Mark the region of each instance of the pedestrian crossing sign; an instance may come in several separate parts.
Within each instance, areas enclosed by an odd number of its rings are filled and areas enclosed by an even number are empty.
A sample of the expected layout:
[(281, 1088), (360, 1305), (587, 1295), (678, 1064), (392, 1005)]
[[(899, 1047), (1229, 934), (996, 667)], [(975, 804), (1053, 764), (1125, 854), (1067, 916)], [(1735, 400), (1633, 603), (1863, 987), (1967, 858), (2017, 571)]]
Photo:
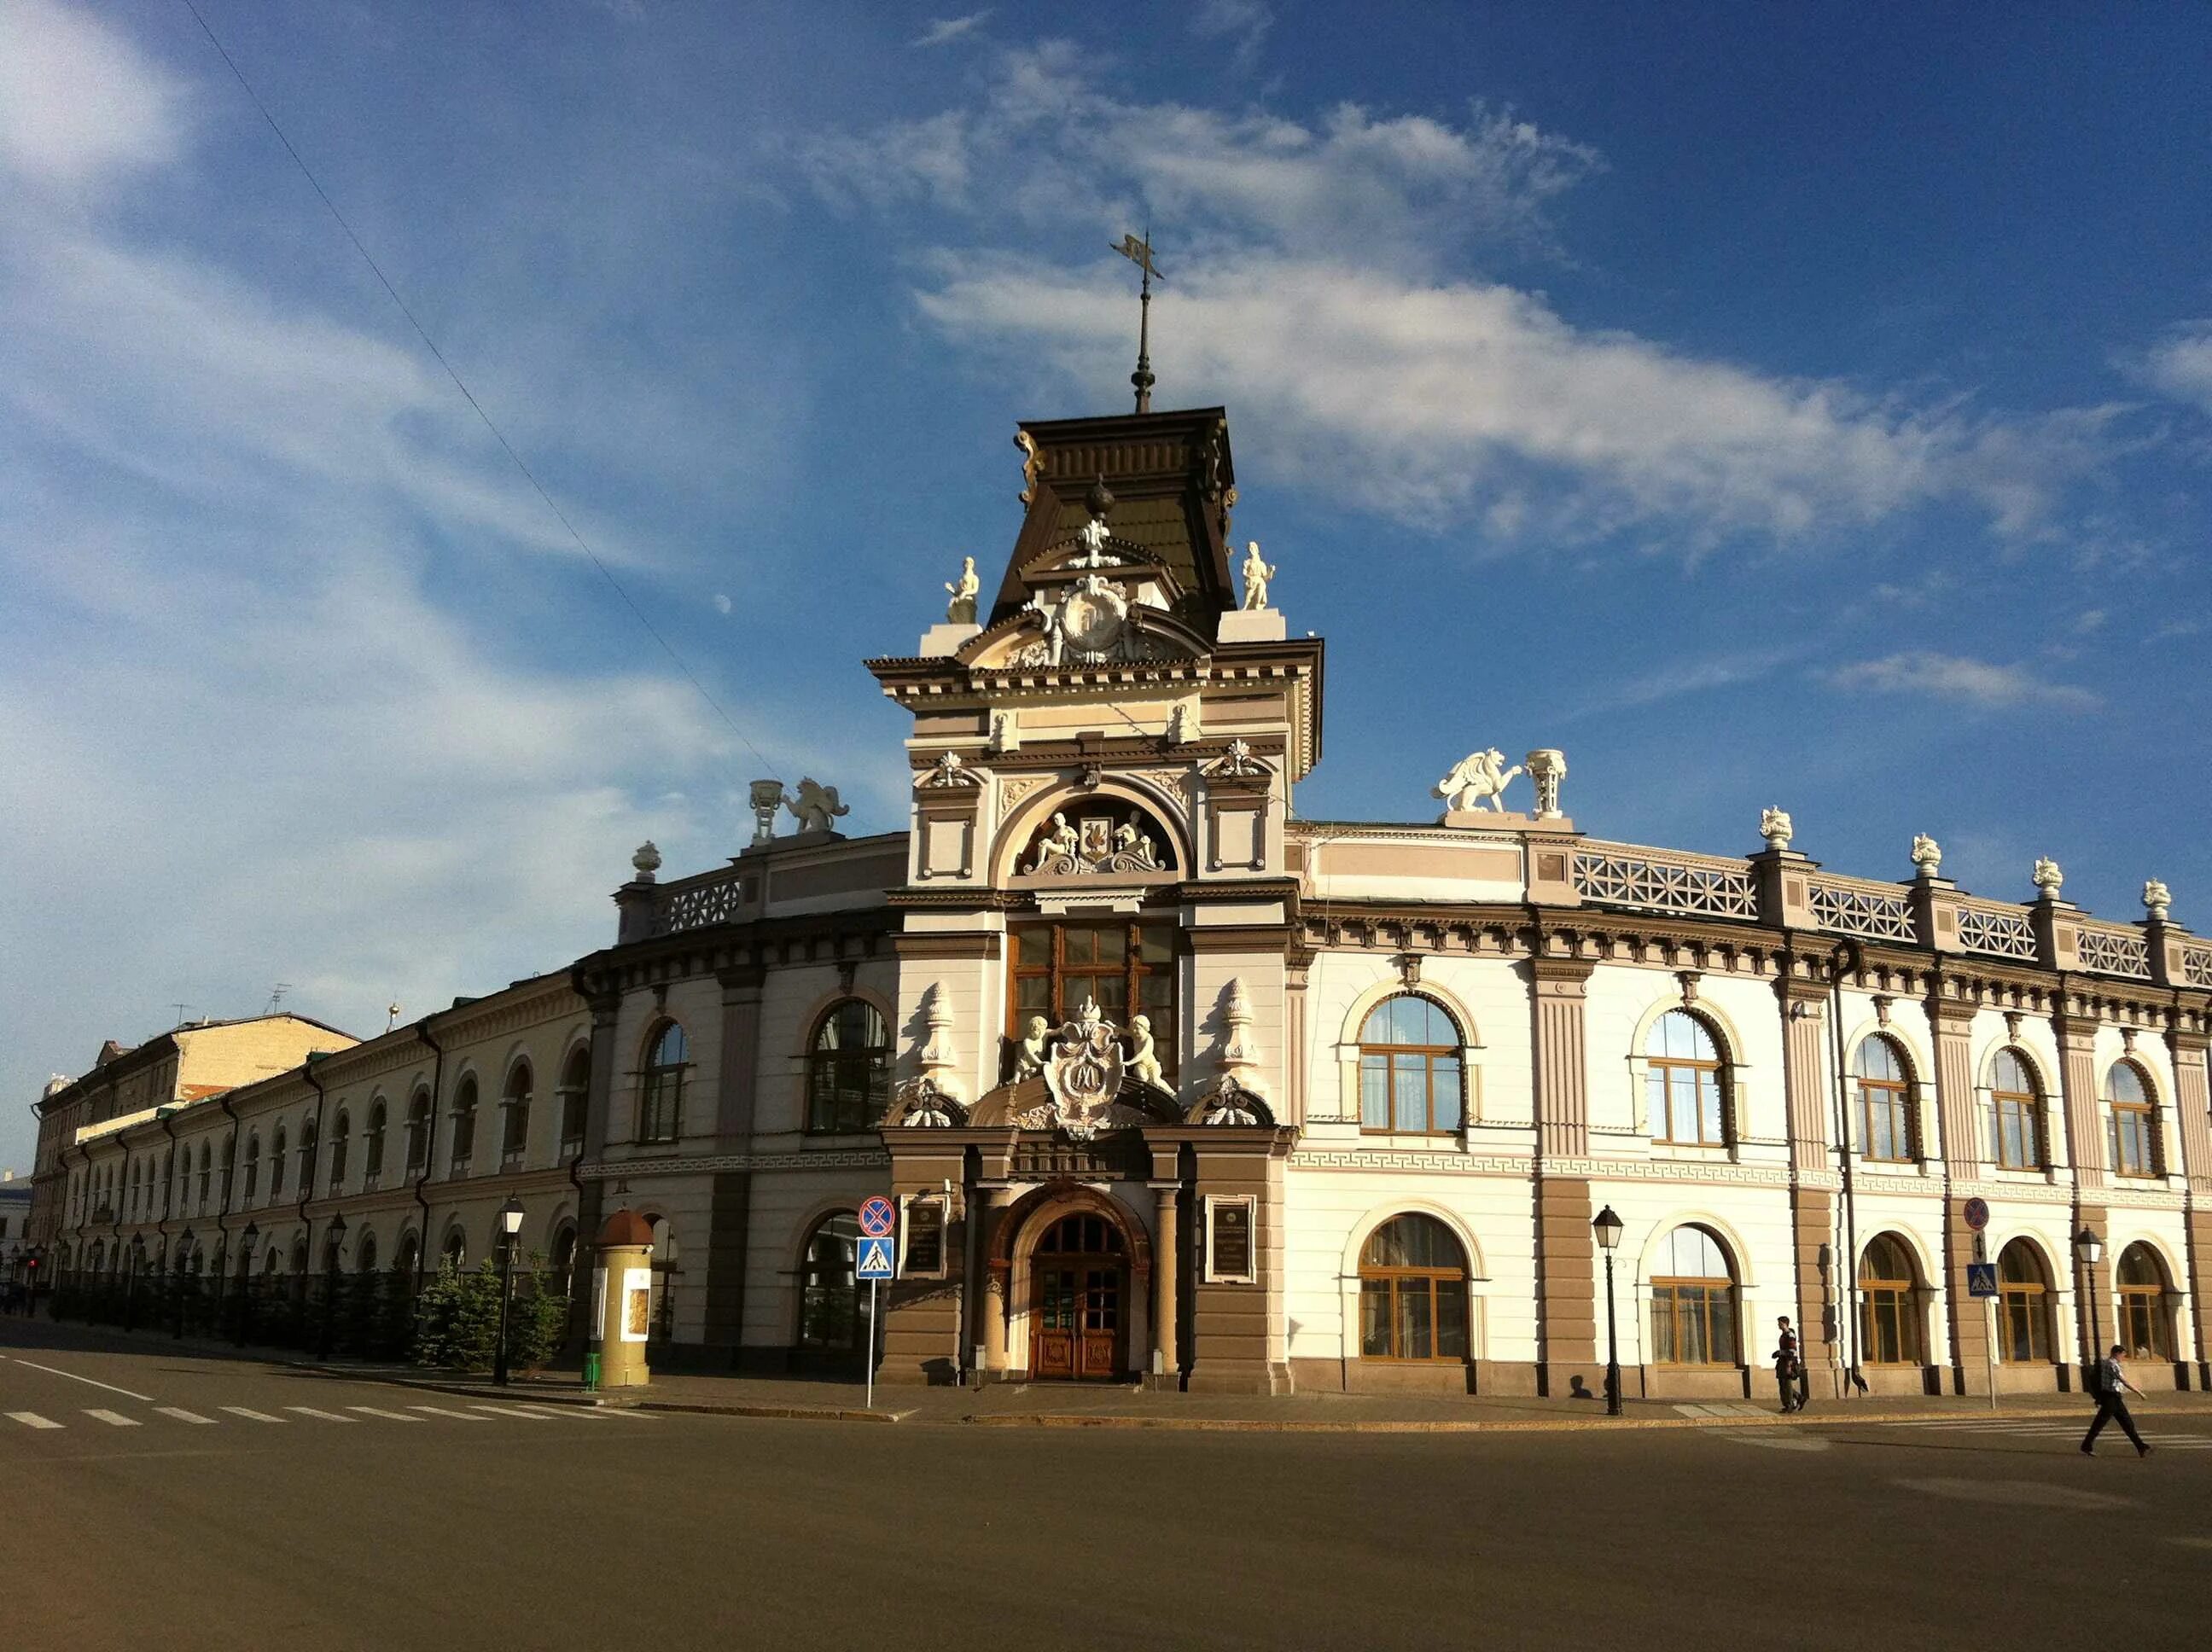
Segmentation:
[(1970, 1297), (1976, 1298), (1993, 1298), (1999, 1294), (1996, 1267), (1994, 1264), (1977, 1262), (1967, 1264), (1967, 1282)]
[(861, 1281), (893, 1279), (896, 1276), (892, 1242), (888, 1237), (869, 1237), (861, 1239), (855, 1276)]

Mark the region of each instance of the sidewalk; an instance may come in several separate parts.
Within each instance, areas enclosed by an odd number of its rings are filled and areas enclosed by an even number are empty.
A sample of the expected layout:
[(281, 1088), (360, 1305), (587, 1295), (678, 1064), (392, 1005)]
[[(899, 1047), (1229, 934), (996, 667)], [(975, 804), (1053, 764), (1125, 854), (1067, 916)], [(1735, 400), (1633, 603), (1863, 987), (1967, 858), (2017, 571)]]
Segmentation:
[[(872, 1408), (865, 1408), (862, 1385), (836, 1381), (684, 1374), (657, 1376), (647, 1387), (586, 1394), (574, 1373), (547, 1372), (496, 1389), (486, 1379), (405, 1369), (335, 1364), (312, 1368), (330, 1374), (479, 1396), (503, 1394), (538, 1401), (765, 1418), (977, 1426), (1375, 1433), (1437, 1433), (1816, 1424), (1933, 1418), (2088, 1418), (2094, 1407), (2081, 1395), (2051, 1394), (2002, 1397), (1994, 1414), (1985, 1396), (1838, 1400), (1785, 1418), (1771, 1406), (1746, 1401), (1686, 1402), (1629, 1400), (1620, 1418), (1607, 1418), (1601, 1401), (1526, 1397), (1358, 1395), (1318, 1393), (1281, 1396), (1159, 1393), (1118, 1384), (991, 1383), (981, 1388), (877, 1387)], [(2136, 1414), (2212, 1414), (2212, 1394), (2185, 1393), (2159, 1395), (2133, 1406)]]

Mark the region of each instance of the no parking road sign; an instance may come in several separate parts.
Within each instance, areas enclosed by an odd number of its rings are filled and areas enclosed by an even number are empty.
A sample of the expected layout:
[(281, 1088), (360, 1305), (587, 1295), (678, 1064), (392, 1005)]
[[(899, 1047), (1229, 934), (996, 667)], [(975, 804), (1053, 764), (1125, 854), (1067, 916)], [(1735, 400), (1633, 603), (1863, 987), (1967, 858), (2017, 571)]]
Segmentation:
[(896, 1209), (888, 1198), (878, 1195), (871, 1197), (863, 1202), (858, 1212), (858, 1224), (863, 1235), (870, 1238), (884, 1238), (894, 1232), (896, 1222)]

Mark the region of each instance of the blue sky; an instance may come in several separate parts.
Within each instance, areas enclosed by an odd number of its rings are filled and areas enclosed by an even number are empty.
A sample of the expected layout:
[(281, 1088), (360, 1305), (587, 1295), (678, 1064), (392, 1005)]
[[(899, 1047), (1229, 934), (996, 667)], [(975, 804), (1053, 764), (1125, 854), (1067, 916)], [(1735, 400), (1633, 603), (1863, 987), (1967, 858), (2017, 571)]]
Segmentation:
[[(1424, 818), (1433, 780), (1470, 746), (1565, 748), (1570, 811), (1595, 835), (1744, 853), (1766, 803), (1791, 809), (1801, 848), (1840, 870), (1902, 878), (1912, 833), (1933, 832), (1970, 889), (2021, 899), (2045, 853), (2093, 910), (2135, 918), (2145, 876), (2167, 880), (2180, 920), (2212, 929), (2205, 476), (2212, 444), (2212, 215), (2202, 93), (2212, 14), (2196, 5), (2129, 7), (2089, 28), (2077, 7), (1296, 6), (1286, 0), (951, 11), (927, 5), (198, 3), (366, 245), (570, 517), (743, 732), (695, 694), (493, 443), (330, 219), (182, 5), (4, 0), (0, 27), (0, 1091), (27, 1102), (44, 1077), (192, 1013), (252, 1013), (283, 981), (294, 1007), (360, 1031), (563, 963), (611, 935), (611, 891), (648, 835), (681, 872), (740, 847), (744, 781), (763, 771), (839, 784), (858, 832), (902, 823), (903, 727), (858, 661), (911, 648), (963, 554), (999, 568), (1018, 525), (1012, 421), (1122, 410), (1135, 314), (1113, 240), (1149, 221), (1168, 281), (1153, 313), (1159, 405), (1227, 404), (1240, 465), (1239, 534), (1263, 540), (1290, 622), (1330, 641), (1327, 753), (1297, 805), (1314, 817)], [(0, 1162), (28, 1163), (27, 1114), (0, 1110)]]

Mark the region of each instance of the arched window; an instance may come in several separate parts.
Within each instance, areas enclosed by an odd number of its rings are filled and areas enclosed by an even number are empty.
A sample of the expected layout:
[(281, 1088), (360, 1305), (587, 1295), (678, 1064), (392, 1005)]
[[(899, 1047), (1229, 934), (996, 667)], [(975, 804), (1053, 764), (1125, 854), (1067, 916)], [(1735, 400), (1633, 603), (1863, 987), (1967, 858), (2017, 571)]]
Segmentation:
[(2108, 1140), (2112, 1166), (2117, 1175), (2138, 1177), (2156, 1177), (2163, 1174), (2155, 1106), (2142, 1071), (2131, 1061), (2115, 1062), (2107, 1077)]
[(430, 1097), (426, 1090), (419, 1090), (410, 1098), (405, 1127), (405, 1156), (407, 1174), (418, 1176), (427, 1167), (432, 1111)]
[(304, 1274), (308, 1271), (309, 1257), (308, 1242), (305, 1233), (295, 1236), (291, 1254), (291, 1271), (295, 1274)]
[(2116, 1265), (2118, 1338), (2128, 1358), (2167, 1360), (2173, 1357), (2166, 1275), (2162, 1260), (2150, 1246), (2139, 1242), (2127, 1246)]
[(689, 1060), (687, 1036), (678, 1023), (664, 1022), (649, 1042), (640, 1079), (639, 1140), (648, 1143), (673, 1142), (680, 1138), (682, 1125), (682, 1100)]
[(2046, 1362), (2050, 1359), (2051, 1343), (2048, 1274), (2040, 1251), (2027, 1239), (2015, 1239), (2004, 1245), (1998, 1258), (2001, 1316), (1999, 1357), (2008, 1363)]
[(378, 1252), (375, 1236), (373, 1231), (364, 1231), (360, 1237), (356, 1252), (356, 1271), (364, 1274), (374, 1272), (376, 1269)]
[(532, 1088), (532, 1073), (528, 1061), (518, 1061), (507, 1074), (501, 1098), (501, 1165), (503, 1170), (521, 1167), (526, 1152)]
[(211, 1182), (211, 1158), (210, 1145), (204, 1141), (200, 1147), (198, 1164), (198, 1187), (196, 1210), (204, 1212), (210, 1202)]
[(301, 1123), (297, 1150), (299, 1163), (298, 1184), (303, 1194), (311, 1195), (313, 1186), (318, 1134), (316, 1120), (304, 1117)]
[(589, 1048), (579, 1048), (571, 1054), (563, 1069), (558, 1095), (561, 1118), (560, 1157), (571, 1159), (583, 1151), (591, 1068)]
[(1915, 1271), (1909, 1248), (1895, 1236), (1883, 1233), (1868, 1242), (1859, 1268), (1862, 1354), (1867, 1363), (1885, 1365), (1916, 1365), (1924, 1364)]
[(2000, 1168), (2039, 1170), (2045, 1165), (2040, 1097), (2033, 1071), (2019, 1052), (2008, 1048), (1998, 1052), (1994, 1064), (1992, 1090), (1993, 1160)]
[(387, 1115), (386, 1103), (380, 1098), (373, 1102), (364, 1134), (364, 1191), (374, 1191), (380, 1186), (383, 1165)]
[(1650, 1264), (1653, 1340), (1650, 1358), (1658, 1364), (1735, 1366), (1739, 1363), (1735, 1286), (1729, 1255), (1716, 1236), (1704, 1228), (1683, 1224), (1668, 1234)]
[(452, 1109), (453, 1127), (449, 1162), (449, 1175), (457, 1179), (469, 1175), (472, 1152), (478, 1093), (474, 1074), (465, 1075), (457, 1088)]
[(1449, 1014), (1433, 1000), (1416, 994), (1401, 994), (1388, 999), (1368, 1013), (1358, 1037), (1362, 1129), (1382, 1133), (1449, 1134), (1460, 1129), (1462, 1121), (1462, 1072), (1460, 1030)]
[(835, 1004), (817, 1022), (809, 1048), (806, 1128), (814, 1133), (848, 1133), (871, 1129), (881, 1121), (889, 1097), (891, 1050), (885, 1020), (872, 1003), (852, 997)]
[(830, 1351), (856, 1351), (861, 1348), (864, 1327), (859, 1308), (855, 1271), (859, 1230), (855, 1213), (841, 1211), (824, 1218), (810, 1235), (804, 1254), (799, 1339), (803, 1347)]
[(242, 1192), (244, 1200), (250, 1203), (257, 1195), (258, 1175), (260, 1153), (260, 1145), (258, 1133), (249, 1135), (244, 1161)]
[(411, 1275), (416, 1271), (420, 1249), (417, 1237), (411, 1231), (403, 1234), (395, 1259), (395, 1269), (404, 1274)]
[(1363, 1247), (1359, 1261), (1361, 1357), (1393, 1361), (1464, 1360), (1468, 1356), (1468, 1264), (1460, 1242), (1442, 1221), (1425, 1214), (1408, 1213), (1388, 1221), (1371, 1233)]
[(457, 1225), (447, 1232), (443, 1247), (441, 1265), (449, 1266), (458, 1272), (465, 1266), (466, 1252), (465, 1230)]
[(574, 1223), (563, 1222), (555, 1230), (549, 1252), (549, 1264), (551, 1272), (562, 1284), (562, 1290), (566, 1291), (567, 1282), (574, 1266), (577, 1232)]
[(1858, 1104), (1862, 1157), (1874, 1162), (1911, 1163), (1917, 1157), (1917, 1133), (1909, 1072), (1899, 1048), (1888, 1037), (1873, 1034), (1860, 1042), (1854, 1062)]
[(1659, 1017), (1647, 1041), (1647, 1104), (1652, 1139), (1664, 1144), (1706, 1147), (1728, 1145), (1727, 1071), (1710, 1028), (1699, 1018), (1683, 1010), (1672, 1010)]
[(162, 1214), (165, 1218), (171, 1213), (171, 1181), (175, 1155), (174, 1149), (164, 1151), (161, 1171), (161, 1197), (163, 1206)]
[(287, 1139), (285, 1127), (280, 1123), (273, 1130), (270, 1159), (270, 1193), (272, 1200), (282, 1195), (285, 1181), (287, 1153)]
[(340, 1193), (344, 1187), (350, 1129), (349, 1113), (342, 1109), (334, 1120), (327, 1190), (333, 1194)]

